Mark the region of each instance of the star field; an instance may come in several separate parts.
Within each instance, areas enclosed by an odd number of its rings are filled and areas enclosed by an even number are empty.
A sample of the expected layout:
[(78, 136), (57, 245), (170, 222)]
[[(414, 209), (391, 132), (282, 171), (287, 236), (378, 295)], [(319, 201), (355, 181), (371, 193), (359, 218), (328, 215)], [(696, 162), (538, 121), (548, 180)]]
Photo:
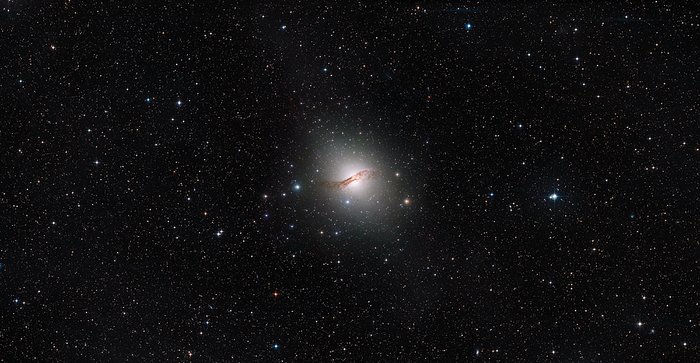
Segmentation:
[(658, 0), (644, 5), (596, 3), (297, 2), (53, 2), (11, 0), (0, 4), (1, 155), (0, 361), (83, 361), (216, 362), (293, 361), (687, 362), (700, 360), (700, 195), (699, 14), (693, 7)]

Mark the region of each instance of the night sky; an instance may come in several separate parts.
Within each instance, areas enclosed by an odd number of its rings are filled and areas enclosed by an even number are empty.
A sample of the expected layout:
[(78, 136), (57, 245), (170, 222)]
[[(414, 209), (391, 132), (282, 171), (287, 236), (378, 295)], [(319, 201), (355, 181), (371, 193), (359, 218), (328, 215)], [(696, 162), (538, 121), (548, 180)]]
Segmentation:
[(690, 362), (700, 360), (700, 14), (694, 8), (657, 0), (646, 5), (595, 2), (584, 4), (351, 1), (220, 1), (111, 1), (107, 2), (8, 0), (0, 4), (0, 233), (0, 361), (132, 362), (375, 361), (609, 362)]

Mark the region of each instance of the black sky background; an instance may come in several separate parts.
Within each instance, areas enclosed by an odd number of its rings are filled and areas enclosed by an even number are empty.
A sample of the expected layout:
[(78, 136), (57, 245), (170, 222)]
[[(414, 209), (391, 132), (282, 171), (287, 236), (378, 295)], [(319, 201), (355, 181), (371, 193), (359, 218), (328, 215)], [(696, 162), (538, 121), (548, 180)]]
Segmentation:
[[(0, 361), (474, 361), (695, 361), (698, 356), (699, 161), (698, 122), (698, 14), (692, 7), (663, 2), (640, 6), (625, 2), (588, 3), (300, 2), (65, 2), (15, 1), (4, 3), (0, 19), (1, 124)], [(400, 172), (399, 198), (379, 219), (347, 218), (317, 195), (311, 171), (324, 145), (377, 151), (387, 160), (386, 175)]]

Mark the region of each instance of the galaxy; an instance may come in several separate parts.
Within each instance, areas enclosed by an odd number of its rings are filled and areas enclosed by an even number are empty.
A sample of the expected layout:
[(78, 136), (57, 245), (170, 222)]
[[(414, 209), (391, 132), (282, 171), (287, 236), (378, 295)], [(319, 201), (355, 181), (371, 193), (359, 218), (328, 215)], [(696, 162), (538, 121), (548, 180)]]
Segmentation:
[(634, 2), (238, 1), (113, 1), (109, 2), (10, 0), (0, 3), (1, 156), (0, 191), (0, 362), (700, 362), (700, 107), (697, 81), (700, 77), (700, 14), (693, 6), (670, 1)]

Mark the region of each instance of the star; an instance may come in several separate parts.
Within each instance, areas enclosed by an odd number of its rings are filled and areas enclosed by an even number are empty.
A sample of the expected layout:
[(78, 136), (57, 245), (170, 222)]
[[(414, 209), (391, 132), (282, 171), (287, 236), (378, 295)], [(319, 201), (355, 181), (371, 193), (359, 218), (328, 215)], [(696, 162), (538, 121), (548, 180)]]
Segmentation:
[(556, 193), (552, 193), (549, 197), (550, 200), (556, 201), (559, 197)]

